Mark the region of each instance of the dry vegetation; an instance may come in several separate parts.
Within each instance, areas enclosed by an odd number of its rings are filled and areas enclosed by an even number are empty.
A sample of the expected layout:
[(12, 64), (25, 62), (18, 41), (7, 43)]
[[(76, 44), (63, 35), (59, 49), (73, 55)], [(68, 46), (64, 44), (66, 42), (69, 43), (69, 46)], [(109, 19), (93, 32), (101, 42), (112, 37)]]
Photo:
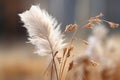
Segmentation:
[[(24, 27), (27, 28), (29, 36), (29, 42), (36, 46), (38, 55), (43, 57), (43, 56), (47, 55), (49, 59), (49, 62), (47, 58), (43, 59), (32, 59), (28, 58), (28, 59), (24, 58), (22, 61), (18, 62), (20, 59), (17, 61), (13, 61), (9, 63), (11, 64), (3, 64), (5, 65), (1, 67), (1, 76), (3, 76), (2, 80), (97, 80), (120, 80), (119, 74), (120, 75), (119, 66), (120, 68), (119, 59), (120, 55), (119, 54), (120, 52), (119, 47), (119, 39), (115, 39), (115, 37), (109, 38), (107, 37), (108, 31), (104, 24), (105, 23), (106, 23), (112, 28), (116, 28), (120, 25), (118, 24), (101, 19), (102, 16), (103, 18), (103, 14), (101, 13), (97, 16), (93, 17), (92, 16), (84, 26), (80, 26), (76, 24), (71, 24), (66, 26), (65, 32), (61, 32), (60, 27), (57, 23), (57, 21), (50, 16), (49, 15), (46, 11), (42, 10), (37, 6), (32, 6), (31, 9), (21, 14), (19, 14), (21, 18), (21, 20), (25, 23)], [(88, 40), (83, 40), (84, 46), (82, 47), (86, 46), (85, 50), (84, 48), (84, 53), (74, 53), (77, 51), (81, 51), (79, 47), (79, 46), (73, 44), (73, 43), (76, 39), (76, 34), (83, 29), (91, 29), (92, 33)], [(65, 43), (64, 41), (64, 37), (66, 34), (71, 32), (73, 32), (73, 34), (71, 37), (70, 41)], [(5, 62), (8, 63), (10, 62)]]

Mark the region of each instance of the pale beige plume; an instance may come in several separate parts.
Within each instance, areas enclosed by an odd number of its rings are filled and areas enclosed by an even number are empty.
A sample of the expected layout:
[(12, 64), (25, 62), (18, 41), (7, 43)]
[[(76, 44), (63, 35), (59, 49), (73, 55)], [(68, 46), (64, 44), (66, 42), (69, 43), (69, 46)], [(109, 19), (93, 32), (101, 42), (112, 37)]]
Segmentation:
[(21, 17), (21, 21), (24, 23), (24, 26), (27, 30), (29, 35), (29, 42), (36, 46), (37, 49), (35, 53), (37, 53), (42, 56), (47, 54), (58, 50), (63, 48), (66, 44), (65, 42), (64, 44), (64, 40), (66, 39), (63, 39), (64, 35), (62, 34), (60, 29), (60, 25), (58, 25), (57, 21), (44, 10), (43, 10), (37, 5), (32, 5), (30, 9), (31, 10), (28, 10), (18, 15)]

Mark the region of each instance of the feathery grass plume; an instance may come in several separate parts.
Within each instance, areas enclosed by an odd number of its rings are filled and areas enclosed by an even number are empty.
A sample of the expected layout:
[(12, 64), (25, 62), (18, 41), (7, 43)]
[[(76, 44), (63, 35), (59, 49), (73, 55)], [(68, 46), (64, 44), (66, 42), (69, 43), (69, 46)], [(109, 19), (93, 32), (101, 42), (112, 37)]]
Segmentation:
[(66, 44), (65, 42), (64, 44), (64, 40), (66, 39), (63, 39), (64, 35), (62, 34), (60, 29), (60, 25), (58, 25), (57, 21), (44, 10), (42, 9), (37, 5), (32, 5), (30, 9), (31, 10), (28, 10), (18, 15), (21, 17), (21, 21), (23, 21), (24, 25), (24, 26), (27, 30), (29, 35), (29, 42), (36, 46), (37, 50), (35, 53), (37, 53), (42, 56), (46, 55), (47, 54), (58, 50), (63, 48)]

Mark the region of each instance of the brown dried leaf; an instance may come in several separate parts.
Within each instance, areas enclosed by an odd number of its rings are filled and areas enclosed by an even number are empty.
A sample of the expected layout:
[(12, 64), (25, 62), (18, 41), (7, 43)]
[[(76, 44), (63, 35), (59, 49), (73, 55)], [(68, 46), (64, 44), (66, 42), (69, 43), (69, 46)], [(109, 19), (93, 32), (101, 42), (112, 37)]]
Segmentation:
[(87, 28), (89, 28), (91, 29), (95, 26), (94, 25), (93, 23), (89, 23), (84, 26)]
[(77, 29), (78, 25), (76, 24), (72, 24), (74, 25), (71, 24), (69, 25), (67, 25), (65, 31), (65, 32), (69, 32)]
[(99, 19), (104, 15), (101, 13), (100, 14), (96, 16), (91, 18), (88, 20), (90, 24), (91, 23), (99, 23), (103, 20)]
[(107, 22), (110, 26), (112, 28), (116, 28), (120, 25), (112, 22)]
[(73, 67), (74, 63), (73, 65), (73, 61), (69, 63), (69, 66), (68, 71), (70, 71)]
[(93, 17), (88, 20), (90, 24), (91, 23), (100, 23), (101, 21), (99, 18)]

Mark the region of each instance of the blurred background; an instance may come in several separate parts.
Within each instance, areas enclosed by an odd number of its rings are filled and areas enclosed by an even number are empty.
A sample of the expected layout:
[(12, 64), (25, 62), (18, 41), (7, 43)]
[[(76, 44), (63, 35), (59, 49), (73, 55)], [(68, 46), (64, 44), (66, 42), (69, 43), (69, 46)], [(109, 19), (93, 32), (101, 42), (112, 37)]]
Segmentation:
[[(26, 76), (33, 75), (34, 73), (35, 77), (34, 78), (38, 77), (40, 78), (41, 71), (45, 69), (46, 68), (37, 63), (43, 63), (43, 65), (47, 65), (47, 63), (48, 59), (43, 60), (45, 59), (42, 57), (37, 56), (39, 55), (33, 54), (34, 48), (35, 47), (30, 44), (27, 44), (27, 37), (28, 35), (25, 28), (21, 27), (23, 26), (23, 23), (21, 22), (19, 17), (18, 14), (30, 8), (32, 4), (33, 5), (40, 4), (40, 7), (46, 10), (53, 16), (58, 20), (58, 22), (62, 24), (62, 30), (64, 30), (66, 26), (66, 25), (75, 23), (79, 25), (83, 24), (85, 22), (91, 17), (98, 15), (99, 13), (103, 13), (104, 15), (104, 19), (110, 21), (120, 24), (120, 9), (119, 11), (120, 4), (120, 0), (0, 0), (0, 76), (4, 76), (5, 78), (3, 79), (8, 80), (23, 80), (21, 76)], [(116, 28), (118, 29), (108, 29), (110, 30), (110, 34), (115, 35), (117, 35), (118, 36), (114, 39), (119, 38), (120, 32), (120, 28)], [(88, 30), (84, 30), (80, 32), (79, 37), (81, 37), (87, 39), (88, 35), (89, 37), (90, 31)], [(13, 73), (14, 78), (10, 76), (12, 76)], [(22, 79), (18, 79), (19, 76)], [(17, 72), (17, 69), (21, 69), (19, 70)], [(25, 79), (25, 80), (29, 80), (28, 79), (29, 78)], [(44, 60), (44, 63), (41, 61)], [(29, 79), (30, 80), (32, 80), (33, 79)], [(46, 64), (45, 62), (46, 60)]]

